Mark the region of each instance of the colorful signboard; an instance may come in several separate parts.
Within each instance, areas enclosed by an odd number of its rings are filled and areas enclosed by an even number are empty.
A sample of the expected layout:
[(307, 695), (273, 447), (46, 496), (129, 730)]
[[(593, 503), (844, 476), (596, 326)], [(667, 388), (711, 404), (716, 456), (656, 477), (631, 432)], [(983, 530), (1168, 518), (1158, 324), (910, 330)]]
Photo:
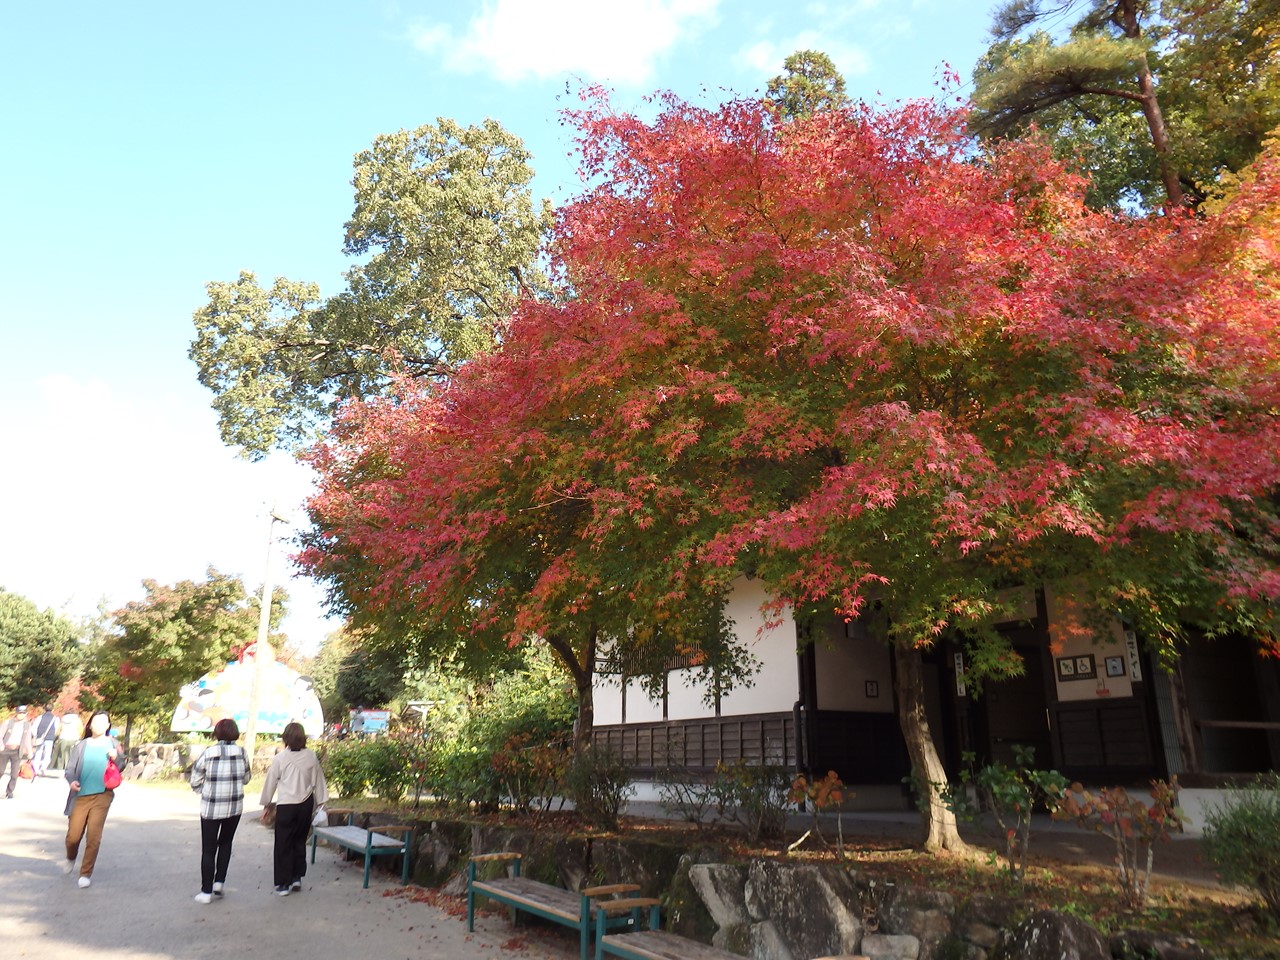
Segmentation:
[[(217, 721), (225, 717), (233, 718), (243, 733), (247, 728), (255, 667), (251, 652), (243, 660), (230, 662), (220, 670), (213, 671), (181, 689), (179, 704), (173, 715), (170, 729), (175, 732), (211, 732)], [(272, 660), (262, 665), (258, 698), (257, 733), (281, 733), (287, 723), (294, 721), (301, 723), (309, 738), (319, 738), (324, 732), (322, 709), (309, 678), (282, 664)]]

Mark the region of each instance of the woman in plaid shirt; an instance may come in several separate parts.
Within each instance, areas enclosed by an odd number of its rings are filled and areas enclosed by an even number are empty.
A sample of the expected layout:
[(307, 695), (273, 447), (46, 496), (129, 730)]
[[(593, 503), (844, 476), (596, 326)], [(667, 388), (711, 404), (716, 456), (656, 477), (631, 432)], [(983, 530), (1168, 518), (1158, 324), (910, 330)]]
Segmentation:
[(201, 891), (193, 899), (207, 905), (216, 896), (222, 897), (231, 853), (232, 843), (243, 809), (244, 786), (251, 779), (251, 768), (243, 748), (235, 743), (239, 736), (238, 726), (233, 719), (224, 718), (215, 725), (213, 733), (217, 742), (205, 750), (193, 765), (190, 775), (191, 788), (201, 794), (201, 834), (202, 838)]

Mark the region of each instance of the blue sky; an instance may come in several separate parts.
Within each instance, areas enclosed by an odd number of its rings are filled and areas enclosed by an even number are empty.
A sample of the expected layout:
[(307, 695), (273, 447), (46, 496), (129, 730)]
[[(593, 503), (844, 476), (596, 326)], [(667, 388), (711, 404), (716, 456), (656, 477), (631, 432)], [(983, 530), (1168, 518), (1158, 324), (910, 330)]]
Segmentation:
[[(537, 193), (563, 203), (578, 189), (568, 134), (558, 119), (584, 81), (609, 86), (620, 109), (640, 108), (645, 96), (661, 89), (707, 103), (761, 91), (793, 50), (813, 47), (831, 54), (855, 98), (878, 102), (934, 95), (944, 61), (966, 78), (985, 45), (991, 3), (966, 0), (866, 0), (783, 4), (745, 0), (487, 0), (372, 2), (225, 0), (216, 4), (51, 2), (7, 5), (0, 29), (0, 131), (0, 281), (0, 587), (76, 617), (142, 597), (141, 580), (200, 579), (209, 564), (258, 585), (264, 572), (269, 504), (294, 515), (310, 484), (306, 472), (283, 455), (249, 464), (221, 445), (209, 401), (186, 354), (206, 281), (234, 279), (240, 270), (318, 282), (326, 296), (341, 289), (343, 225), (352, 210), (351, 159), (378, 134), (451, 117), (468, 124), (492, 117), (523, 138), (535, 155)], [(328, 629), (318, 588), (293, 576), (279, 549), (273, 575), (294, 595), (286, 630), (304, 649), (315, 649)]]

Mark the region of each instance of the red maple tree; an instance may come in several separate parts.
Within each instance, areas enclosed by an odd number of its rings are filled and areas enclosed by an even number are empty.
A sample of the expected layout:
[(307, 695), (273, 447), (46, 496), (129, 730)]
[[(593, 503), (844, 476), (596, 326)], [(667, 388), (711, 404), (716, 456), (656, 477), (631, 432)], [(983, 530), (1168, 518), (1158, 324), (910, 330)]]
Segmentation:
[[(977, 154), (958, 114), (915, 102), (887, 112), (857, 107), (782, 123), (756, 100), (705, 109), (668, 97), (653, 122), (616, 112), (594, 91), (574, 116), (590, 190), (560, 213), (553, 255), (563, 288), (557, 302), (524, 302), (499, 350), (473, 362), (443, 391), (406, 386), (396, 399), (351, 406), (330, 441), (313, 455), (323, 482), (311, 508), (318, 532), (304, 560), (360, 607), (395, 607), (479, 638), (545, 636), (575, 675), (588, 728), (590, 670), (600, 640), (651, 665), (672, 649), (710, 649), (713, 667), (733, 649), (714, 611), (733, 577), (750, 571), (770, 586), (776, 604), (862, 616), (872, 602), (889, 618), (900, 724), (920, 783), (946, 781), (924, 712), (920, 649), (957, 630), (993, 669), (1018, 670), (997, 632), (1002, 587), (1064, 580), (1100, 609), (1121, 611), (1152, 646), (1169, 651), (1183, 628), (1248, 630), (1272, 645), (1270, 605), (1280, 591), (1274, 494), (1280, 475), (1280, 291), (1277, 286), (1280, 163), (1264, 156), (1236, 200), (1214, 219), (1127, 219), (1087, 211), (1080, 182), (1031, 143)], [(925, 796), (926, 847), (963, 846), (935, 786)]]

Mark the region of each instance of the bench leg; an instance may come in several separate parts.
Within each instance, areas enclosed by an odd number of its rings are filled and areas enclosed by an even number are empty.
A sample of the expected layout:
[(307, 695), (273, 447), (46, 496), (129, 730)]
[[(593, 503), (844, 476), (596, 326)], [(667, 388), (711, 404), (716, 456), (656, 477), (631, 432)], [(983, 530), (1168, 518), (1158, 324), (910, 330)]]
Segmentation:
[(410, 870), (410, 860), (409, 845), (406, 840), (404, 852), (402, 854), (402, 885), (408, 885)]
[(364, 864), (363, 887), (367, 889), (369, 885), (369, 881), (370, 877), (372, 858), (370, 854), (366, 851), (364, 859)]
[(313, 834), (311, 840), (311, 863), (314, 865), (316, 858), (317, 837)]

